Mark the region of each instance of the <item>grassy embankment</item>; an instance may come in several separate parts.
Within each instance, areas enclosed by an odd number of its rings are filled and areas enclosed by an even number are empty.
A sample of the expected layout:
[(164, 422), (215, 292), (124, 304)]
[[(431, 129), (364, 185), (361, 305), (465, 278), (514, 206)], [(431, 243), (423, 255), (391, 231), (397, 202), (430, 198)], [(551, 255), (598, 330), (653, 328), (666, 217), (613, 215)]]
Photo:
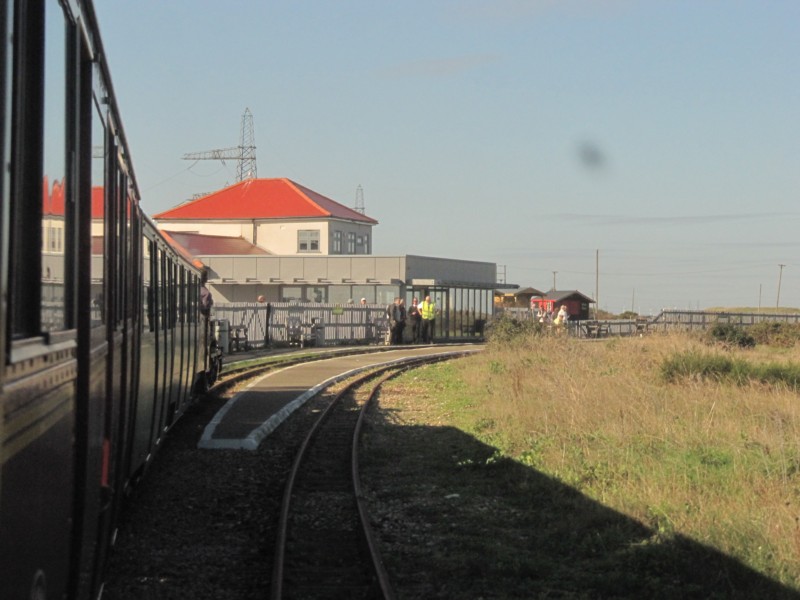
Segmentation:
[[(800, 348), (759, 345), (752, 349), (721, 348), (684, 335), (605, 340), (594, 344), (563, 338), (540, 337), (527, 333), (491, 342), (483, 354), (413, 374), (398, 384), (426, 389), (418, 397), (437, 398), (425, 417), (439, 426), (454, 427), (495, 450), (492, 462), (511, 458), (514, 463), (559, 482), (591, 501), (644, 525), (653, 535), (637, 543), (654, 546), (674, 544), (679, 539), (716, 551), (790, 589), (800, 589)], [(613, 535), (591, 525), (592, 529), (578, 533), (578, 538), (597, 536), (596, 547), (616, 551)], [(689, 571), (694, 559), (683, 557)], [(571, 527), (582, 527), (579, 517)], [(699, 551), (697, 561), (708, 559)]]

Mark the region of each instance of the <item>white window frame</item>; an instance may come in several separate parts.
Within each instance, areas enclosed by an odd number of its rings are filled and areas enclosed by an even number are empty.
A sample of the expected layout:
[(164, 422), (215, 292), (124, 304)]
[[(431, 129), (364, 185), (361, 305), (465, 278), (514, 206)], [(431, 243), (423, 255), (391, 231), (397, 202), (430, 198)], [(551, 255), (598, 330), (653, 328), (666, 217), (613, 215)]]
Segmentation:
[(297, 235), (297, 253), (320, 253), (320, 230), (298, 230)]

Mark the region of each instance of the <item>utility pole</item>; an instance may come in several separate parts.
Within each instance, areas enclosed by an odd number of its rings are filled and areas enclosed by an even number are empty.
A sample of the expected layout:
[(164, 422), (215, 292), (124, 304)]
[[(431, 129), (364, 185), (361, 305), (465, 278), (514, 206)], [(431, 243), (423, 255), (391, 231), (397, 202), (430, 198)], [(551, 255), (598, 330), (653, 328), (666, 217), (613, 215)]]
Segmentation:
[(599, 318), (598, 317), (599, 303), (599, 248), (596, 251), (596, 271), (595, 294), (595, 319)]
[(783, 264), (779, 264), (779, 276), (777, 292), (776, 309), (779, 309), (780, 297), (781, 284), (782, 276), (783, 267), (787, 265)]
[(505, 285), (506, 283), (506, 265), (497, 265), (497, 283)]
[(557, 290), (556, 289), (556, 277), (557, 271), (553, 271), (553, 291)]

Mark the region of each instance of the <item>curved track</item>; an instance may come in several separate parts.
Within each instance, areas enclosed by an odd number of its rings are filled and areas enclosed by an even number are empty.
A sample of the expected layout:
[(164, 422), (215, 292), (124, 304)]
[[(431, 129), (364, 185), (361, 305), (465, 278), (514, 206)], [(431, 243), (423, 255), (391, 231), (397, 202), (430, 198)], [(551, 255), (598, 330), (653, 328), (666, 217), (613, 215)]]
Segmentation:
[(271, 597), (275, 600), (285, 597), (320, 598), (393, 598), (391, 586), (372, 535), (366, 507), (362, 499), (358, 471), (358, 443), (364, 414), (386, 380), (411, 367), (456, 357), (462, 353), (451, 353), (442, 355), (410, 358), (402, 363), (382, 366), (371, 372), (359, 376), (338, 393), (309, 431), (298, 452), (286, 484), (281, 512), (273, 566)]

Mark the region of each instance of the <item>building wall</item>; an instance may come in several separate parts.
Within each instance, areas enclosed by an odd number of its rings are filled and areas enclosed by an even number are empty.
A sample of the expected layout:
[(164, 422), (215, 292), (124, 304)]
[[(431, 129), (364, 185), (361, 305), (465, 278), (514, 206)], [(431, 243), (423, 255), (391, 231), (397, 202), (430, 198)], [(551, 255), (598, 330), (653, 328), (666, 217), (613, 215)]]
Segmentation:
[(388, 282), (406, 279), (405, 264), (405, 257), (345, 256), (231, 256), (197, 256), (209, 269), (209, 280), (214, 280), (244, 283), (260, 282), (267, 283), (293, 283), (300, 282), (332, 284), (336, 283), (371, 282)]
[[(332, 220), (328, 222), (327, 245), (327, 249), (324, 253), (332, 255), (359, 255), (372, 254), (373, 245), (372, 230), (373, 226), (368, 224), (337, 220)], [(341, 249), (336, 249), (336, 232), (341, 232)], [(350, 245), (349, 236), (351, 236), (355, 245)]]
[(497, 277), (497, 268), (495, 263), (408, 255), (406, 259), (406, 271), (405, 278), (410, 280), (423, 279), (429, 279), (444, 280), (452, 283), (461, 282), (468, 284), (490, 284), (494, 287)]
[(252, 302), (261, 294), (269, 301), (279, 301), (285, 297), (295, 298), (300, 291), (308, 300), (318, 295), (317, 288), (324, 288), (321, 295), (335, 301), (345, 301), (344, 295), (357, 299), (363, 296), (372, 301), (383, 301), (385, 296), (394, 296), (406, 289), (420, 290), (429, 287), (464, 287), (478, 289), (493, 289), (497, 266), (493, 263), (413, 256), (197, 256), (209, 269), (209, 287), (217, 290), (223, 302)]
[[(202, 235), (240, 237), (276, 255), (298, 255), (298, 232), (302, 230), (314, 230), (319, 232), (319, 250), (302, 254), (317, 254), (321, 255), (336, 254), (353, 254), (362, 255), (372, 253), (372, 225), (339, 220), (306, 219), (301, 221), (293, 220), (244, 221), (228, 222), (198, 221), (192, 222), (181, 221), (159, 220), (159, 227), (166, 230), (197, 233)], [(334, 246), (334, 233), (337, 231), (341, 232), (341, 251), (337, 252)], [(352, 252), (348, 251), (348, 235), (352, 235), (356, 242)]]
[(290, 221), (277, 221), (261, 222), (256, 225), (256, 239), (255, 244), (274, 254), (291, 255), (298, 253), (298, 230), (314, 230), (319, 231), (319, 250), (308, 254), (326, 254), (328, 245), (328, 225), (326, 221), (315, 220), (302, 222)]

